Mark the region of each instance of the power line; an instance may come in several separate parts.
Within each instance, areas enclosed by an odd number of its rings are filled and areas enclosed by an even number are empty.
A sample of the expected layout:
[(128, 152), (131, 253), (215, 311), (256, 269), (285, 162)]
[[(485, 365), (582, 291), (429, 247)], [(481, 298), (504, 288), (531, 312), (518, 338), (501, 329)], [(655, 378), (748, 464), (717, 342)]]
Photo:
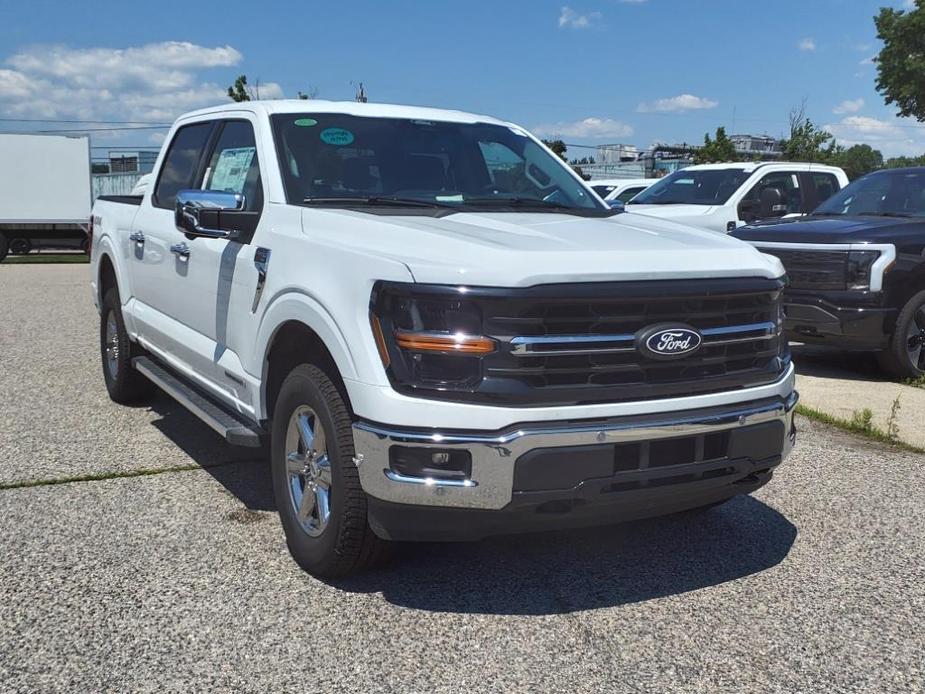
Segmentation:
[(96, 128), (79, 128), (57, 129), (48, 129), (33, 131), (39, 133), (78, 133), (101, 132), (111, 132), (137, 130), (161, 130), (170, 128), (170, 125), (160, 125), (150, 126), (134, 126), (118, 127)]
[(169, 124), (165, 124), (161, 122), (145, 121), (112, 120), (56, 119), (20, 118), (0, 117), (0, 122), (17, 122), (40, 123), (62, 123), (75, 124), (82, 123), (95, 124), (114, 125), (118, 124), (127, 125), (156, 125), (169, 127)]

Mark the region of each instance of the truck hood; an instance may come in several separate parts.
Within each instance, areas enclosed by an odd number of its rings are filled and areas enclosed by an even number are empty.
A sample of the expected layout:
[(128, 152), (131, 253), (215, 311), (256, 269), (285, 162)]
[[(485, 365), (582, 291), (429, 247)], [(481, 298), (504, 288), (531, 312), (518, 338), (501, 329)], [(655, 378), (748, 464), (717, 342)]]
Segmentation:
[(591, 218), (555, 213), (459, 213), (437, 218), (415, 215), (380, 215), (351, 210), (303, 209), (303, 231), (317, 241), (351, 249), (356, 252), (404, 263), (418, 283), (462, 283), (478, 286), (528, 286), (551, 283), (727, 277), (753, 277), (776, 278), (785, 273), (778, 259), (759, 253), (748, 244), (722, 234), (694, 229), (656, 218), (632, 214), (620, 214), (605, 218)]
[(712, 212), (716, 206), (706, 205), (684, 204), (635, 204), (629, 203), (625, 207), (628, 212), (643, 214), (669, 219), (680, 217), (693, 217), (706, 215)]
[(913, 234), (921, 234), (925, 229), (925, 219), (865, 216), (814, 216), (810, 215), (790, 221), (760, 223), (739, 228), (730, 234), (737, 238), (753, 242), (759, 241), (793, 243), (869, 243), (894, 242), (895, 238)]

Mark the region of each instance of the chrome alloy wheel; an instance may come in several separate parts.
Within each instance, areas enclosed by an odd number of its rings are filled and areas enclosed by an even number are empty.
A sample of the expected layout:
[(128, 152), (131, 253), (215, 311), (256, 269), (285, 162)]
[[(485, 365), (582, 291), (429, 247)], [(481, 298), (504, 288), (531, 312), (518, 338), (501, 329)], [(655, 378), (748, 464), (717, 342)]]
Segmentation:
[(330, 515), (330, 500), (332, 480), (330, 459), (327, 451), (325, 430), (313, 408), (303, 405), (295, 409), (290, 419), (286, 436), (286, 468), (290, 501), (303, 531), (313, 537), (320, 536), (326, 528)]
[(915, 313), (907, 331), (907, 351), (910, 362), (912, 366), (920, 371), (925, 370), (925, 336), (925, 306), (920, 306)]
[(119, 352), (120, 354), (118, 328), (114, 311), (109, 311), (106, 322), (105, 337), (104, 345), (106, 357), (106, 363), (109, 376), (113, 379), (117, 378), (119, 367)]

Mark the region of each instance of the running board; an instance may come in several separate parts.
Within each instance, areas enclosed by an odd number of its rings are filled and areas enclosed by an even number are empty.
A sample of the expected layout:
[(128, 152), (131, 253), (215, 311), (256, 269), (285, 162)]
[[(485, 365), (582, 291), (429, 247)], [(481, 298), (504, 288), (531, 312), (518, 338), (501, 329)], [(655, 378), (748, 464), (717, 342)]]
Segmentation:
[(133, 367), (218, 433), (230, 444), (248, 447), (260, 447), (265, 433), (263, 429), (233, 413), (160, 365), (150, 358), (142, 356), (132, 359)]

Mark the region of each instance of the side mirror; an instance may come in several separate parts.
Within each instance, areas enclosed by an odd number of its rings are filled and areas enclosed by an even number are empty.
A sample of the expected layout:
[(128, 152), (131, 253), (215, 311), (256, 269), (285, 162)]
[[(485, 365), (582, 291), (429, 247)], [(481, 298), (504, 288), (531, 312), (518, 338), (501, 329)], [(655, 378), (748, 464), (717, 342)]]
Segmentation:
[[(175, 212), (175, 222), (177, 229), (188, 236), (224, 239), (235, 239), (239, 232), (232, 223), (233, 213), (243, 211), (245, 203), (244, 196), (240, 194), (206, 190), (182, 190), (177, 193)], [(223, 212), (225, 217), (223, 222)]]
[(761, 190), (760, 195), (760, 216), (764, 218), (783, 215), (787, 210), (781, 206), (782, 194), (780, 190), (776, 188), (769, 187)]

